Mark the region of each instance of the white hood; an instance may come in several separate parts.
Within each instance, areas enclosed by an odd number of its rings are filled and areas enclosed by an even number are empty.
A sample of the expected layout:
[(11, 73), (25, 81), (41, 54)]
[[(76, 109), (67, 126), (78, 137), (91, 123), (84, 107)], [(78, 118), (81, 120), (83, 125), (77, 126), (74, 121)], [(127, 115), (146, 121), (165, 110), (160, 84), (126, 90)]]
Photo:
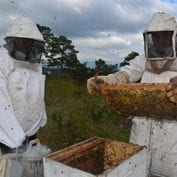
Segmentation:
[(162, 13), (164, 12), (160, 13), (155, 13), (153, 16), (151, 21), (145, 30), (144, 33), (149, 32), (167, 31), (172, 31), (176, 32), (177, 30), (177, 24), (175, 18), (170, 15), (166, 13)]
[(6, 36), (7, 37), (13, 37), (28, 38), (40, 41), (44, 41), (42, 34), (41, 34), (36, 25), (32, 20), (26, 17), (20, 17), (16, 19), (13, 24), (11, 24), (7, 31)]
[[(171, 59), (175, 59), (176, 57), (176, 40), (177, 28), (177, 24), (175, 18), (168, 14), (163, 12), (159, 13), (155, 13), (152, 18), (152, 19), (149, 24), (145, 29), (143, 35), (144, 33), (145, 51), (146, 57), (150, 60), (154, 60)], [(164, 58), (156, 57), (158, 58), (152, 58), (148, 56), (149, 49), (151, 45), (150, 43), (152, 42), (151, 36), (150, 35), (154, 32), (172, 32), (172, 37), (171, 42), (172, 40), (171, 49), (171, 53), (173, 53), (173, 56), (168, 57)]]

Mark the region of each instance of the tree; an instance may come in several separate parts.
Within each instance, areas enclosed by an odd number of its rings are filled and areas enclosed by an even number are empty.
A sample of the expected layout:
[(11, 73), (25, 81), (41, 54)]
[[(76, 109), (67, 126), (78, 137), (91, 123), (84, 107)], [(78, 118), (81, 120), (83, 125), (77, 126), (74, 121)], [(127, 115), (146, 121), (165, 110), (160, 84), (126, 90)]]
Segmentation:
[(51, 29), (48, 27), (37, 24), (37, 26), (40, 32), (42, 33), (43, 37), (46, 42), (46, 43), (50, 43), (51, 42), (51, 38), (54, 36)]
[(117, 69), (117, 64), (113, 65), (107, 65), (105, 61), (100, 58), (99, 59), (95, 61), (96, 69), (95, 67), (96, 73), (96, 74), (107, 75), (107, 74), (115, 72)]
[(123, 62), (120, 63), (120, 67), (127, 65), (129, 65), (129, 61), (135, 58), (135, 57), (139, 55), (139, 53), (132, 51), (132, 52), (128, 54), (129, 55), (125, 57)]
[(48, 66), (50, 66), (57, 67), (62, 73), (63, 68), (67, 67), (69, 68), (77, 66), (79, 62), (77, 59), (77, 55), (75, 55), (79, 52), (75, 50), (71, 40), (67, 39), (67, 37), (63, 36), (54, 36), (54, 35), (49, 27), (43, 26), (42, 26), (38, 24), (37, 26), (39, 30), (42, 34), (46, 42), (45, 45), (45, 56), (48, 60)]
[(75, 69), (71, 70), (72, 77), (76, 80), (81, 83), (82, 82), (84, 82), (90, 77), (94, 75), (90, 75), (90, 71), (91, 71), (89, 67), (88, 69), (87, 65), (86, 67), (87, 63), (82, 63), (84, 64), (78, 63)]
[(54, 36), (53, 38), (52, 36), (52, 40), (49, 44), (48, 53), (47, 57), (50, 58), (48, 61), (49, 66), (56, 66), (62, 73), (64, 67), (65, 68), (72, 68), (76, 67), (79, 62), (78, 58), (77, 60), (77, 55), (75, 55), (79, 52), (75, 50), (74, 45), (72, 45), (72, 41), (68, 39), (64, 36), (60, 36), (58, 37)]
[[(54, 34), (53, 34), (51, 29), (48, 27), (37, 24), (37, 26), (39, 30), (42, 34), (45, 41), (45, 45), (43, 53), (44, 53), (45, 57), (48, 57), (48, 55), (52, 41), (52, 39), (54, 36)], [(43, 59), (42, 62), (44, 63)]]

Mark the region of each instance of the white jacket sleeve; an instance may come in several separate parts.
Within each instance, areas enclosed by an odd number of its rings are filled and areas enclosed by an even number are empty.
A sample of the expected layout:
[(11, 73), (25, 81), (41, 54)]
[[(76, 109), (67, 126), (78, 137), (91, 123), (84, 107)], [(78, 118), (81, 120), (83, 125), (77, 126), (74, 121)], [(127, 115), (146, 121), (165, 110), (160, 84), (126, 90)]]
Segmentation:
[(127, 65), (121, 68), (121, 71), (114, 73), (115, 74), (110, 74), (106, 76), (101, 76), (103, 77), (102, 79), (107, 83), (112, 83), (110, 84), (118, 83), (122, 83), (135, 82), (142, 78), (142, 76), (145, 70), (145, 57), (143, 56), (137, 56), (135, 59), (131, 60), (130, 59), (129, 65)]
[(127, 65), (121, 68), (121, 71), (123, 71), (127, 73), (129, 77), (129, 81), (131, 82), (135, 82), (141, 79), (145, 70), (146, 57), (145, 59), (144, 55), (140, 55), (142, 56), (137, 56), (135, 59), (131, 60), (130, 59), (129, 65)]
[[(4, 50), (0, 49), (0, 63), (2, 63), (2, 65), (0, 65), (0, 121), (0, 142), (8, 146), (9, 147), (14, 148), (20, 146), (23, 141), (24, 141), (25, 137), (25, 136), (24, 132), (22, 128), (19, 124), (15, 116), (12, 106), (10, 97), (8, 92), (7, 85), (8, 82), (7, 79), (8, 72), (10, 72), (10, 67), (11, 69), (10, 63), (8, 60), (8, 58)], [(5, 57), (7, 58), (2, 58)]]

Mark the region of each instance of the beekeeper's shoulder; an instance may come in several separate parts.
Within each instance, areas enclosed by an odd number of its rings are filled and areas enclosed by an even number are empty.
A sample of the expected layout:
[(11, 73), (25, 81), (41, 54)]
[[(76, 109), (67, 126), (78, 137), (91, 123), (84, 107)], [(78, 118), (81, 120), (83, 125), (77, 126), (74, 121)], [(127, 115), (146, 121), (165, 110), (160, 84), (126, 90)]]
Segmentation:
[(11, 56), (9, 54), (7, 50), (7, 49), (2, 46), (0, 46), (0, 67), (1, 73), (2, 71), (4, 75), (8, 75), (8, 74), (13, 68), (13, 60)]

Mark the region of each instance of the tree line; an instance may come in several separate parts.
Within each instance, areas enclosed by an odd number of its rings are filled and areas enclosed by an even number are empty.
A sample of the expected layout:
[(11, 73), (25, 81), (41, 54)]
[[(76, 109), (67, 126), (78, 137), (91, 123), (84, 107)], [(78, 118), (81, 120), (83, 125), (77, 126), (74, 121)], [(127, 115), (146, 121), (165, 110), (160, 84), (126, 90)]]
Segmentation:
[[(76, 50), (74, 44), (73, 46), (72, 41), (65, 36), (58, 36), (54, 35), (52, 31), (49, 27), (43, 26), (38, 24), (37, 26), (43, 36), (45, 41), (46, 41), (43, 53), (44, 55), (42, 62), (45, 67), (44, 68), (44, 72), (54, 72), (61, 75), (64, 74), (69, 74), (75, 79), (81, 82), (85, 81), (90, 77), (96, 75), (106, 75), (110, 73), (116, 72), (118, 69), (118, 64), (112, 65), (108, 65), (103, 59), (99, 58), (99, 59), (95, 61), (95, 68), (91, 68), (87, 66), (87, 62), (81, 64), (76, 55), (80, 52)], [(120, 63), (120, 67), (128, 64), (130, 60), (134, 58), (138, 55), (140, 55), (138, 53), (133, 51), (128, 56), (124, 58), (123, 62)]]

